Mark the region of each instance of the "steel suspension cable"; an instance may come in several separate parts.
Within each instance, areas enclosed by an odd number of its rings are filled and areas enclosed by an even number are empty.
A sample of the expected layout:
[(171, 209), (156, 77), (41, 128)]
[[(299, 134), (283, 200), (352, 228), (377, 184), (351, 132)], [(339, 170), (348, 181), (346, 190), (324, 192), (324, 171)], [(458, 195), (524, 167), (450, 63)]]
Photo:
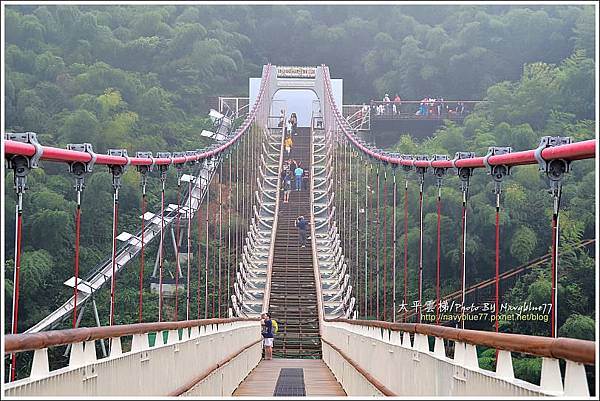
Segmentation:
[[(236, 224), (235, 235), (236, 239), (235, 244), (235, 265), (233, 271), (234, 276), (239, 265), (238, 254), (238, 250), (242, 243), (242, 239), (240, 239), (240, 232), (241, 234), (240, 225), (241, 222), (239, 217), (240, 213), (239, 202), (239, 187), (240, 183), (239, 172), (239, 146), (236, 146), (235, 149), (236, 160), (235, 165), (235, 191), (236, 195), (235, 206)], [(235, 276), (233, 280), (235, 282)]]
[[(202, 227), (202, 220), (201, 205), (202, 196), (200, 196), (197, 212), (197, 271), (197, 292), (196, 296), (197, 308), (197, 319), (201, 319), (201, 290), (200, 292), (201, 284), (201, 249)], [(202, 184), (202, 175), (198, 179), (200, 182), (200, 194), (205, 190), (202, 186), (208, 183)]]
[(397, 309), (396, 298), (396, 259), (397, 243), (396, 220), (397, 194), (396, 175), (396, 170), (394, 167), (393, 172), (393, 202), (392, 225), (392, 240), (393, 244), (392, 249), (392, 287), (392, 321), (396, 323), (396, 313)]
[(419, 297), (417, 322), (421, 324), (422, 298), (422, 283), (423, 261), (423, 196), (424, 174), (422, 174), (420, 179), (419, 188), (419, 250), (418, 273), (418, 299)]
[(163, 298), (163, 266), (164, 238), (164, 212), (165, 190), (166, 172), (161, 171), (161, 178), (160, 176), (161, 184), (161, 229), (160, 234), (159, 257), (159, 300), (158, 321), (161, 322), (162, 320)]
[(439, 324), (440, 310), (439, 306), (440, 304), (440, 264), (441, 242), (441, 185), (438, 185), (437, 208), (437, 252), (436, 275), (436, 324), (440, 325)]
[(499, 328), (498, 320), (499, 310), (499, 253), (500, 231), (500, 193), (501, 192), (497, 191), (496, 196), (496, 204), (495, 227), (495, 331), (498, 332)]
[[(13, 293), (12, 318), (12, 327), (11, 334), (17, 334), (18, 330), (19, 295), (19, 284), (21, 263), (22, 233), (23, 203), (23, 195), (21, 191), (17, 191), (17, 195), (18, 197), (15, 209), (16, 218), (15, 233), (15, 248), (14, 252), (15, 258), (15, 263), (13, 279), (14, 286)], [(11, 381), (15, 380), (16, 375), (17, 353), (11, 353)]]
[(118, 207), (119, 203), (118, 194), (118, 188), (115, 187), (113, 197), (113, 211), (112, 244), (112, 265), (111, 288), (111, 296), (110, 311), (109, 326), (112, 326), (114, 323), (115, 301), (116, 273), (116, 248), (118, 221)]
[(81, 190), (78, 189), (76, 195), (77, 197), (75, 225), (75, 249), (74, 272), (75, 281), (74, 286), (74, 295), (73, 318), (73, 328), (77, 328), (77, 303), (78, 287), (79, 275), (80, 253), (80, 236), (81, 214)]
[(405, 180), (404, 207), (404, 269), (404, 295), (403, 299), (404, 311), (404, 317), (403, 321), (406, 321), (407, 309), (407, 294), (408, 264), (408, 259), (407, 255), (408, 245), (408, 176)]
[(209, 254), (209, 243), (210, 235), (209, 220), (210, 198), (210, 186), (212, 182), (212, 174), (207, 175), (207, 182), (206, 205), (206, 216), (205, 220), (206, 224), (206, 231), (205, 254), (205, 269), (204, 273), (205, 281), (204, 310), (204, 318), (207, 319), (208, 317), (209, 294), (208, 291), (208, 276)]
[(387, 312), (387, 254), (386, 250), (387, 244), (387, 204), (387, 171), (384, 167), (383, 194), (384, 192), (383, 199), (383, 320), (386, 321), (387, 317), (386, 310)]
[(365, 317), (370, 315), (368, 307), (368, 302), (369, 298), (368, 291), (368, 286), (369, 282), (368, 277), (368, 220), (369, 213), (368, 208), (368, 162), (369, 161), (365, 160), (365, 217), (365, 242), (364, 265), (364, 269), (365, 277), (364, 275), (365, 293)]
[(219, 173), (219, 230), (218, 253), (218, 293), (217, 302), (218, 318), (222, 317), (221, 316), (221, 309), (222, 287), (222, 250), (223, 246), (222, 225), (222, 193), (223, 171), (223, 161), (222, 158), (220, 162)]
[(141, 210), (141, 244), (140, 265), (139, 302), (138, 311), (139, 309), (139, 322), (142, 323), (143, 321), (143, 286), (144, 264), (144, 245), (145, 239), (144, 235), (145, 227), (145, 219), (146, 193), (145, 179), (142, 177), (143, 183), (142, 187)]
[(178, 299), (179, 277), (180, 269), (179, 252), (180, 230), (180, 187), (181, 189), (180, 181), (180, 177), (178, 172), (177, 183), (177, 218), (175, 232), (175, 245), (174, 243), (175, 251), (176, 266), (175, 273), (175, 301), (174, 320), (177, 321), (178, 319)]
[[(465, 302), (466, 278), (466, 240), (467, 218), (467, 208), (468, 192), (468, 188), (463, 188), (463, 194), (461, 220), (461, 306), (464, 306)], [(461, 328), (464, 329), (465, 319), (464, 308), (461, 308)]]
[(192, 192), (191, 179), (188, 182), (188, 200), (189, 200), (187, 212), (187, 216), (188, 220), (187, 225), (187, 272), (186, 279), (187, 277), (186, 296), (186, 320), (190, 320), (190, 284), (191, 262), (190, 258), (191, 252), (191, 225), (192, 203)]
[(552, 223), (552, 246), (551, 269), (552, 286), (551, 301), (552, 314), (551, 319), (551, 337), (556, 338), (558, 333), (556, 329), (558, 317), (557, 308), (558, 305), (557, 300), (557, 294), (558, 276), (557, 272), (558, 258), (559, 232), (559, 215), (562, 187), (561, 183), (558, 183), (554, 197)]
[(228, 239), (227, 244), (227, 292), (226, 305), (228, 305), (230, 301), (230, 289), (231, 283), (234, 279), (233, 275), (231, 275), (235, 273), (235, 268), (231, 269), (231, 223), (232, 191), (231, 187), (232, 183), (232, 157), (231, 152), (228, 155), (229, 162), (228, 171), (229, 176), (229, 180), (227, 188), (228, 191), (227, 200)]
[(376, 223), (375, 227), (376, 233), (376, 283), (375, 287), (376, 289), (376, 311), (375, 315), (377, 320), (381, 319), (380, 318), (379, 308), (380, 304), (380, 252), (381, 247), (380, 238), (381, 238), (380, 233), (381, 229), (380, 228), (381, 221), (380, 210), (380, 176), (379, 172), (380, 166), (377, 162), (376, 177), (377, 182), (376, 187)]

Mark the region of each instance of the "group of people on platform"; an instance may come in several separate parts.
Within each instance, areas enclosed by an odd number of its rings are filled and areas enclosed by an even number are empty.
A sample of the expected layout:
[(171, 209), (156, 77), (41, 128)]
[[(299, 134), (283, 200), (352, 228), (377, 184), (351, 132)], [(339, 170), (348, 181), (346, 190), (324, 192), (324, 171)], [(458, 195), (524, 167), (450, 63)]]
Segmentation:
[[(425, 97), (420, 102), (414, 114), (417, 116), (439, 116), (446, 115), (450, 116), (455, 115), (463, 115), (465, 111), (464, 101), (460, 101), (456, 102), (456, 106), (452, 107), (445, 101), (443, 97)], [(380, 103), (371, 99), (371, 111), (377, 116), (401, 115), (402, 98), (397, 94), (392, 101), (387, 92)], [(367, 106), (363, 105), (363, 109)]]

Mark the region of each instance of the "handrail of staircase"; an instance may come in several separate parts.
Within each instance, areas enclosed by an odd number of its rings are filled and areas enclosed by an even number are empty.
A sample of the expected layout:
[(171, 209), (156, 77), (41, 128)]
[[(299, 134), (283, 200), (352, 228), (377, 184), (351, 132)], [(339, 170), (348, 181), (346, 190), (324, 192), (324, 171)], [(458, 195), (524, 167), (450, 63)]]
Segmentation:
[(557, 338), (507, 333), (499, 333), (475, 330), (459, 329), (428, 324), (408, 323), (394, 323), (381, 321), (367, 320), (333, 319), (326, 319), (325, 322), (336, 322), (359, 326), (365, 326), (394, 331), (400, 331), (409, 333), (426, 335), (469, 344), (488, 347), (500, 350), (523, 353), (538, 356), (557, 359), (563, 359), (588, 365), (596, 365), (596, 344), (592, 341), (561, 337)]
[(278, 222), (280, 199), (281, 179), (280, 181), (279, 175), (282, 169), (283, 163), (284, 141), (285, 137), (282, 133), (281, 138), (280, 154), (279, 165), (279, 172), (277, 178), (276, 193), (275, 210), (273, 220), (271, 239), (269, 250), (269, 254), (267, 262), (267, 272), (265, 286), (264, 290), (263, 307), (262, 311), (267, 312), (269, 311), (270, 298), (273, 264), (275, 242)]
[(5, 335), (4, 353), (13, 353), (40, 349), (57, 346), (89, 341), (119, 337), (124, 336), (190, 328), (194, 327), (232, 323), (242, 321), (258, 321), (258, 319), (252, 318), (220, 318), (165, 322), (143, 323), (109, 326), (56, 330), (35, 333), (9, 334)]

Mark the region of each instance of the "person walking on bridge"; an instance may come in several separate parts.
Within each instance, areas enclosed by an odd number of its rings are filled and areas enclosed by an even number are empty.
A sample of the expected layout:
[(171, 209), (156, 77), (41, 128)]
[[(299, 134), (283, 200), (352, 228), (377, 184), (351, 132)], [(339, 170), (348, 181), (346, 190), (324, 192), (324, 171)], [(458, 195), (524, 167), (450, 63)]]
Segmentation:
[(295, 187), (296, 191), (301, 191), (302, 187), (302, 178), (304, 171), (301, 166), (301, 164), (299, 161), (297, 167), (294, 172), (296, 179), (296, 183), (295, 181), (296, 186)]
[(295, 224), (298, 229), (299, 239), (299, 245), (303, 248), (305, 248), (307, 239), (308, 228), (310, 224), (304, 217), (303, 215), (302, 215), (297, 218)]
[(291, 136), (288, 135), (285, 140), (284, 142), (284, 146), (288, 156), (290, 156), (291, 150), (293, 143)]

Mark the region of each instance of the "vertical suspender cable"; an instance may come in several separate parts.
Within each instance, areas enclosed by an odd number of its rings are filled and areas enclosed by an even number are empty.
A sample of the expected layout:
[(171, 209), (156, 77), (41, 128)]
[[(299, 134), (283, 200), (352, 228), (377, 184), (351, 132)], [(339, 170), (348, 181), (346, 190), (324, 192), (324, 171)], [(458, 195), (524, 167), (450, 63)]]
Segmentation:
[(186, 320), (190, 320), (190, 279), (191, 267), (190, 263), (191, 247), (191, 225), (192, 203), (192, 192), (191, 179), (188, 183), (188, 204), (187, 215), (188, 219), (187, 226), (187, 273), (186, 302)]
[(423, 174), (420, 180), (419, 203), (419, 250), (418, 273), (418, 299), (419, 297), (417, 322), (421, 324), (422, 298), (422, 283), (423, 261), (423, 180), (424, 177)]
[(551, 296), (552, 300), (551, 335), (554, 338), (558, 337), (556, 328), (557, 324), (557, 292), (558, 276), (557, 272), (558, 256), (559, 234), (559, 213), (561, 194), (562, 185), (558, 182), (554, 197), (552, 223), (552, 257), (551, 261), (552, 277), (552, 292)]
[[(355, 212), (356, 222), (355, 237), (356, 257), (357, 279), (357, 309), (362, 306), (362, 303), (360, 302), (362, 294), (361, 288), (360, 273), (360, 239), (359, 235), (360, 227), (360, 220), (359, 195), (358, 168), (358, 160), (355, 175), (356, 175), (355, 194), (356, 201), (355, 204)], [(353, 150), (349, 157), (351, 162), (352, 158)], [(364, 312), (366, 318), (366, 309)]]
[(81, 190), (78, 189), (76, 194), (77, 198), (75, 228), (75, 264), (74, 268), (75, 270), (74, 275), (75, 279), (74, 288), (74, 295), (73, 318), (73, 328), (77, 328), (77, 306), (78, 284), (79, 278), (80, 240), (80, 224), (81, 202)]
[[(217, 220), (218, 216), (216, 210), (215, 212), (213, 222), (213, 244), (211, 266), (212, 264), (212, 279), (211, 300), (211, 316), (212, 318), (216, 317), (215, 312), (215, 305), (216, 291), (217, 279), (216, 275), (217, 273), (216, 269), (217, 263), (218, 251), (214, 247), (218, 247), (217, 238)], [(215, 169), (215, 175), (216, 173), (216, 167)]]
[(201, 173), (198, 179), (200, 182), (200, 193), (199, 202), (197, 210), (197, 269), (197, 301), (197, 319), (201, 319), (201, 303), (200, 305), (201, 294), (200, 290), (201, 286), (201, 257), (200, 259), (201, 251), (202, 223), (201, 221), (202, 217), (201, 208), (202, 194), (205, 189), (201, 186), (208, 184), (203, 184), (202, 179), (202, 175)]
[(222, 317), (221, 316), (221, 309), (222, 287), (222, 250), (223, 246), (222, 227), (222, 197), (223, 167), (223, 160), (221, 156), (219, 171), (219, 230), (218, 237), (219, 235), (218, 246), (218, 293), (217, 302), (218, 318)]
[(440, 301), (440, 263), (441, 241), (441, 185), (438, 184), (437, 209), (437, 253), (436, 286), (436, 324), (440, 325), (439, 324), (439, 317), (440, 307), (439, 309)]
[(178, 306), (179, 300), (178, 296), (179, 280), (180, 268), (179, 251), (180, 229), (180, 178), (178, 173), (177, 192), (177, 218), (175, 232), (175, 257), (176, 261), (175, 278), (175, 299), (174, 320), (177, 321), (178, 319)]
[(144, 213), (145, 215), (146, 193), (146, 188), (144, 184), (142, 187), (141, 212), (141, 243), (140, 266), (140, 272), (139, 295), (139, 322), (142, 323), (143, 319), (143, 286), (144, 264), (144, 245), (145, 237), (144, 239), (145, 224)]
[[(461, 304), (463, 307), (465, 303), (466, 275), (466, 239), (467, 217), (467, 210), (468, 188), (464, 188), (463, 191), (462, 209), (461, 226)], [(464, 329), (465, 322), (464, 317), (464, 306), (461, 310), (461, 329)]]
[(161, 229), (160, 233), (159, 256), (159, 298), (158, 321), (161, 322), (162, 320), (163, 296), (163, 260), (164, 238), (164, 211), (165, 189), (166, 172), (161, 172), (161, 212)]
[(242, 245), (242, 240), (239, 236), (241, 232), (240, 227), (240, 222), (239, 193), (239, 186), (240, 182), (239, 173), (239, 147), (237, 144), (235, 147), (236, 160), (235, 164), (236, 169), (235, 178), (235, 191), (236, 195), (235, 206), (236, 222), (235, 239), (235, 263), (233, 273), (235, 276), (235, 272), (239, 265), (238, 252), (238, 248)]
[(497, 191), (496, 196), (496, 205), (495, 228), (495, 331), (498, 332), (499, 326), (498, 322), (499, 306), (499, 251), (500, 229), (499, 225), (500, 203), (500, 193), (501, 192)]
[(380, 179), (379, 168), (380, 168), (379, 163), (377, 164), (376, 177), (377, 184), (376, 189), (376, 198), (377, 196), (376, 205), (376, 219), (377, 223), (375, 227), (376, 233), (376, 287), (376, 311), (375, 315), (377, 320), (381, 319), (380, 318), (379, 308), (380, 302), (380, 253), (381, 245), (380, 240), (381, 236), (380, 233), (381, 229), (380, 227), (381, 223), (380, 208)]
[(392, 251), (392, 313), (392, 321), (396, 322), (396, 260), (397, 235), (396, 228), (397, 187), (396, 182), (396, 170), (394, 167), (393, 176), (393, 204), (392, 227), (392, 240), (393, 244)]
[(227, 293), (226, 304), (229, 304), (230, 300), (230, 288), (233, 277), (232, 275), (230, 281), (230, 275), (234, 273), (235, 269), (231, 269), (231, 222), (232, 190), (231, 186), (232, 184), (232, 156), (230, 152), (228, 156), (229, 161), (228, 172), (229, 176), (229, 180), (227, 188), (228, 190), (227, 200), (228, 228), (227, 256)]
[(368, 303), (369, 299), (368, 290), (368, 286), (369, 282), (368, 277), (368, 218), (369, 211), (368, 210), (368, 162), (369, 161), (365, 160), (365, 215), (365, 242), (364, 265), (364, 269), (365, 301), (365, 318), (369, 315)]
[(387, 319), (387, 254), (386, 250), (387, 244), (387, 185), (387, 171), (384, 167), (383, 196), (383, 257), (383, 320), (386, 321)]
[(404, 318), (403, 320), (406, 321), (407, 307), (406, 309), (407, 301), (407, 279), (408, 273), (407, 264), (408, 260), (407, 256), (408, 244), (408, 177), (405, 181), (404, 206), (404, 286), (403, 284), (404, 290), (403, 304), (405, 309)]
[(116, 241), (118, 222), (118, 188), (114, 188), (113, 205), (113, 221), (112, 234), (113, 232), (112, 241), (112, 265), (111, 288), (111, 298), (110, 311), (109, 326), (112, 326), (114, 323), (115, 301), (116, 274)]
[[(208, 294), (208, 276), (209, 254), (209, 241), (210, 235), (209, 226), (210, 192), (210, 186), (212, 179), (212, 175), (213, 171), (210, 171), (207, 177), (206, 210), (206, 235), (205, 258), (205, 273), (204, 271), (205, 279), (205, 284), (204, 307), (205, 305), (204, 318), (207, 319), (208, 317), (208, 305), (209, 301)], [(210, 169), (214, 168), (214, 163)]]
[[(21, 261), (21, 248), (22, 226), (22, 216), (23, 212), (22, 201), (22, 192), (18, 191), (17, 194), (18, 198), (15, 210), (16, 215), (15, 236), (15, 263), (13, 283), (14, 283), (13, 296), (12, 321), (12, 327), (11, 334), (17, 334), (18, 330), (19, 293), (19, 284)], [(14, 381), (16, 376), (16, 353), (11, 353), (11, 381)]]

